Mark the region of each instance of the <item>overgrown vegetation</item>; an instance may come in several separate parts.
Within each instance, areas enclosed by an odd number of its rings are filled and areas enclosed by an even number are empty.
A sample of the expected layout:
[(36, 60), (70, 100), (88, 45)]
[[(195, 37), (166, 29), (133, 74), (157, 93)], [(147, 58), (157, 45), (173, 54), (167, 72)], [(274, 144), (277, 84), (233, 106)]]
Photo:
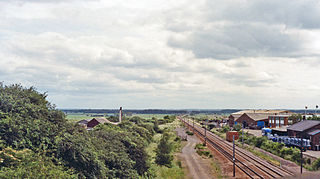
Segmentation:
[(196, 149), (196, 153), (201, 156), (205, 156), (209, 158), (212, 158), (213, 156), (208, 148), (203, 144), (196, 144), (195, 149)]
[(189, 135), (194, 135), (193, 132), (190, 131), (186, 131), (186, 134)]
[(153, 119), (147, 120), (137, 117), (133, 117), (117, 126), (109, 124), (96, 126), (93, 131), (88, 131), (77, 125), (66, 120), (65, 115), (46, 100), (47, 95), (37, 92), (35, 88), (25, 88), (20, 85), (14, 85), (6, 86), (0, 83), (0, 178), (125, 178), (154, 177), (154, 172), (151, 167), (151, 160), (145, 148), (152, 142), (152, 137), (159, 132), (163, 132), (159, 125), (175, 121), (175, 116), (167, 116), (163, 119)]

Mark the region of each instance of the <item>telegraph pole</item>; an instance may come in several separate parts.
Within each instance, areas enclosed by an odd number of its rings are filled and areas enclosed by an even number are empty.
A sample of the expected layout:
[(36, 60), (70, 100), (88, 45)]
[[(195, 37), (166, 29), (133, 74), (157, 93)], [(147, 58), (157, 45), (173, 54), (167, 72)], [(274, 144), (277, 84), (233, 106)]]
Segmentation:
[(306, 105), (305, 107), (305, 119), (304, 120), (308, 119), (307, 118), (306, 113), (308, 107)]
[(235, 177), (235, 137), (233, 134), (233, 177)]
[(242, 147), (244, 144), (243, 134), (244, 132), (244, 124), (242, 122)]
[(303, 163), (303, 155), (302, 151), (303, 141), (303, 135), (302, 134), (304, 133), (301, 132), (301, 139), (300, 148), (301, 152), (300, 150), (301, 154), (301, 159), (300, 163), (301, 167), (300, 165), (301, 169), (301, 173), (302, 175)]
[(207, 138), (206, 133), (207, 127), (208, 119), (206, 119), (205, 124), (205, 143), (204, 144), (206, 145)]
[(195, 130), (194, 125), (195, 118), (193, 116), (193, 134)]

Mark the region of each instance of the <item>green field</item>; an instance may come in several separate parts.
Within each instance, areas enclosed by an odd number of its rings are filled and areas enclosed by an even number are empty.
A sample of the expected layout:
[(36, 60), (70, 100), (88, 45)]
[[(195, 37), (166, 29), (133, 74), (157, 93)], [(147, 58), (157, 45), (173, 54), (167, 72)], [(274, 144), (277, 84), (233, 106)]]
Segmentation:
[[(86, 119), (91, 119), (94, 118), (90, 115), (100, 115), (102, 114), (90, 113), (68, 113), (66, 116), (66, 118), (67, 120), (75, 122)], [(158, 119), (162, 119), (165, 116), (169, 114), (133, 114), (130, 116), (125, 116), (131, 118), (129, 117), (137, 116), (144, 119), (152, 119), (154, 117)], [(112, 114), (105, 114), (108, 115), (114, 115)], [(104, 113), (103, 115), (105, 115)]]

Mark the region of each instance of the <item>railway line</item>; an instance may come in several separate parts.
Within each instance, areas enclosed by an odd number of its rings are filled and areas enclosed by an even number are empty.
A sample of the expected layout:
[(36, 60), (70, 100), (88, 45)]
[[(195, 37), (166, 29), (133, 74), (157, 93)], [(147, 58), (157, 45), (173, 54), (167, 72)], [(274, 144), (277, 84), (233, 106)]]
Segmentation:
[[(235, 147), (235, 166), (238, 168), (250, 178), (280, 178), (284, 177), (293, 176), (294, 174), (289, 171), (267, 162), (247, 151), (238, 147)], [(233, 148), (232, 144), (222, 139), (216, 135), (211, 132), (207, 131), (206, 134), (207, 140), (207, 144), (209, 148), (213, 148), (218, 151), (230, 161), (233, 162)], [(205, 135), (204, 136), (205, 130), (197, 124), (195, 124), (193, 129), (193, 123), (181, 117), (178, 118), (191, 130), (194, 130), (195, 135), (201, 138), (200, 139), (204, 141)]]

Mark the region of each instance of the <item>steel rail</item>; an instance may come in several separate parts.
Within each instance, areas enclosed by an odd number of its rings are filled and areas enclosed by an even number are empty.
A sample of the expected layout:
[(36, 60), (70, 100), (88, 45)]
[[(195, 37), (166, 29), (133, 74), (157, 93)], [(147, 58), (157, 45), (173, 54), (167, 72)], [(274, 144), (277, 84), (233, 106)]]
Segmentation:
[[(290, 172), (275, 165), (270, 163), (266, 163), (266, 162), (260, 159), (256, 159), (259, 157), (256, 157), (251, 154), (245, 153), (245, 152), (238, 149), (236, 149), (237, 151), (237, 155), (245, 160), (245, 157), (248, 157), (254, 161), (252, 164), (253, 164), (253, 166), (260, 170), (264, 175), (267, 175), (273, 178), (288, 176), (290, 176), (294, 174)], [(224, 140), (219, 137), (218, 137), (210, 132), (206, 132), (210, 135), (207, 138), (208, 143), (209, 143), (221, 153), (227, 158), (232, 161), (232, 157), (230, 153), (217, 144), (215, 143), (220, 143), (220, 145), (225, 145), (230, 151), (232, 146)], [(235, 160), (240, 163), (260, 178), (265, 178), (250, 168), (244, 163), (237, 159)], [(197, 128), (196, 131), (200, 136), (198, 137), (204, 137), (203, 132), (204, 128), (203, 130), (199, 125), (196, 124), (195, 128)], [(193, 128), (190, 124), (183, 119), (179, 118), (182, 121), (190, 128), (194, 129)], [(239, 166), (237, 164), (237, 167), (243, 171), (250, 177), (252, 177), (251, 174), (250, 174)], [(269, 173), (271, 172), (275, 174), (273, 174)]]

